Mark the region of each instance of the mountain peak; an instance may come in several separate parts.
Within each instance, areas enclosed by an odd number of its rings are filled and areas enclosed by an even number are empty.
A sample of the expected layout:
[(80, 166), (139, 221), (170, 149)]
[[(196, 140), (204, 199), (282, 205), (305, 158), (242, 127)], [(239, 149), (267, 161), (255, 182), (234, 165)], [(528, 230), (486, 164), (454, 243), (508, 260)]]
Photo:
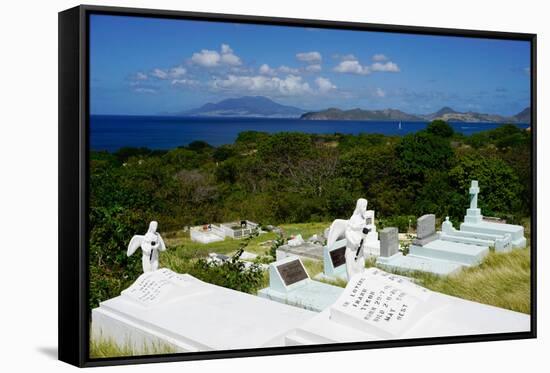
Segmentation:
[(445, 106), (438, 111), (433, 114), (437, 116), (438, 116), (446, 114), (452, 114), (457, 113), (456, 111), (451, 108), (447, 106)]
[(242, 97), (225, 99), (216, 103), (208, 103), (198, 108), (181, 113), (182, 115), (197, 116), (228, 117), (266, 117), (281, 118), (298, 117), (305, 111), (299, 108), (280, 104), (264, 96), (244, 96)]

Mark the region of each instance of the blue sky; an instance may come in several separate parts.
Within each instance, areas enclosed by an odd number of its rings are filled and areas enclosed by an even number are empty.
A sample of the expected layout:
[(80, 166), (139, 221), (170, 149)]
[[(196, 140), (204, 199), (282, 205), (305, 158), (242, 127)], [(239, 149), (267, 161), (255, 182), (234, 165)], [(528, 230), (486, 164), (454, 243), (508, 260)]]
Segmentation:
[(288, 27), (98, 15), (92, 15), (90, 30), (90, 82), (92, 114), (119, 114), (142, 115), (179, 112), (228, 98), (249, 95), (262, 95), (281, 103), (312, 110), (324, 109), (328, 107), (374, 109), (395, 108), (411, 113), (432, 113), (447, 105), (456, 110), (512, 115), (530, 105), (529, 80), (530, 53), (529, 42), (387, 33)]

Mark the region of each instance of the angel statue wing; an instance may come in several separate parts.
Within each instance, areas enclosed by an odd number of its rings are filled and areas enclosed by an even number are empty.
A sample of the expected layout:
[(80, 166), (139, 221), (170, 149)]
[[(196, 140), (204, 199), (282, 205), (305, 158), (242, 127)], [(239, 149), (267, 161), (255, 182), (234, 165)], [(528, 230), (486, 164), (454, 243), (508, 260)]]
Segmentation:
[(160, 234), (158, 233), (156, 233), (157, 237), (158, 237), (159, 245), (159, 251), (165, 251), (166, 249), (165, 243), (164, 242)]
[(143, 241), (144, 237), (143, 235), (134, 235), (131, 240), (128, 246), (127, 255), (127, 256), (131, 256), (141, 245)]
[(330, 227), (327, 240), (327, 247), (331, 247), (340, 237), (344, 236), (347, 224), (348, 221), (343, 219), (337, 219), (335, 220), (334, 220)]

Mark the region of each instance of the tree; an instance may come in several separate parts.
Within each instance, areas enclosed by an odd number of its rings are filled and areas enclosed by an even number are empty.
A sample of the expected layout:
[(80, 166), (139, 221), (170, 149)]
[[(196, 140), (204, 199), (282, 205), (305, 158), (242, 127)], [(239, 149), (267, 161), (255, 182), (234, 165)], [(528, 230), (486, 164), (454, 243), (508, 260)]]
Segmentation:
[(524, 192), (521, 184), (516, 174), (511, 167), (506, 164), (503, 160), (495, 157), (481, 157), (477, 154), (467, 154), (459, 158), (456, 166), (449, 171), (449, 175), (451, 187), (458, 191), (462, 191), (464, 200), (462, 209), (465, 210), (467, 206), (467, 200), (468, 190), (472, 180), (478, 180), (480, 187), (479, 205), (485, 215), (500, 215), (509, 214), (516, 215), (522, 211), (522, 200), (521, 196)]
[(446, 122), (442, 120), (434, 120), (427, 126), (426, 131), (434, 135), (446, 138), (449, 138), (453, 136), (454, 132), (453, 128)]
[(425, 173), (431, 171), (442, 171), (446, 170), (450, 167), (454, 153), (450, 145), (449, 140), (424, 131), (414, 134), (410, 134), (403, 137), (396, 148), (396, 152), (398, 159), (397, 166), (402, 175), (408, 178), (407, 182), (423, 182)]
[(314, 150), (310, 135), (304, 133), (292, 132), (282, 132), (270, 136), (265, 140), (259, 143), (258, 148), (258, 155), (268, 169), (278, 176), (286, 175), (291, 177), (295, 177), (296, 163), (311, 156)]

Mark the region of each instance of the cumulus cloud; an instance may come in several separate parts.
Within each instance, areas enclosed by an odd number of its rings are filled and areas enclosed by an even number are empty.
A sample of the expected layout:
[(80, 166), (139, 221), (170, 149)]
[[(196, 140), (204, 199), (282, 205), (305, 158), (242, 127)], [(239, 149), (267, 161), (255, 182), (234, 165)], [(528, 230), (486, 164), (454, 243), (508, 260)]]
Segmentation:
[(372, 71), (387, 72), (399, 72), (400, 70), (397, 64), (394, 63), (390, 61), (389, 61), (385, 63), (376, 62), (372, 64), (370, 68)]
[(141, 87), (138, 87), (134, 88), (134, 91), (138, 93), (152, 94), (156, 94), (157, 92), (157, 90), (152, 88)]
[(299, 95), (313, 92), (308, 83), (304, 81), (300, 76), (290, 75), (283, 79), (278, 77), (270, 77), (262, 75), (252, 76), (244, 76), (228, 75), (226, 78), (216, 79), (210, 82), (210, 88), (217, 90), (233, 90), (268, 94), (266, 93), (288, 96)]
[(178, 78), (186, 74), (187, 70), (183, 67), (181, 66), (177, 66), (170, 69), (170, 77), (173, 78)]
[(176, 79), (181, 77), (185, 75), (187, 71), (184, 67), (180, 66), (175, 66), (175, 67), (168, 69), (163, 69), (157, 68), (153, 69), (150, 73), (150, 76), (161, 80), (172, 79)]
[(347, 60), (357, 60), (357, 57), (355, 55), (351, 54), (347, 54), (343, 55), (337, 55), (335, 56), (336, 58), (344, 61)]
[(319, 90), (321, 93), (325, 93), (337, 88), (329, 79), (322, 77), (318, 77), (315, 81)]
[(347, 73), (361, 75), (366, 75), (370, 74), (370, 70), (368, 66), (364, 66), (360, 64), (358, 60), (344, 60), (339, 63), (334, 69), (335, 72), (343, 73)]
[(313, 51), (309, 52), (304, 52), (298, 53), (296, 54), (296, 58), (300, 61), (308, 63), (319, 63), (322, 61), (322, 57), (320, 53), (316, 51)]
[(152, 76), (159, 79), (165, 79), (168, 77), (168, 73), (162, 69), (156, 68), (151, 72), (151, 76)]
[(195, 80), (191, 79), (175, 79), (171, 81), (171, 84), (174, 86), (195, 86), (199, 84), (199, 82)]
[[(375, 62), (370, 65), (363, 65), (356, 59), (343, 59), (334, 69), (335, 72), (354, 74), (361, 75), (367, 75), (373, 72), (399, 72), (400, 70), (399, 66), (395, 63), (391, 61), (383, 62)], [(387, 57), (381, 55), (376, 55), (379, 59), (383, 58), (379, 56)], [(351, 58), (351, 55), (346, 56)]]
[(193, 53), (191, 60), (193, 63), (204, 67), (211, 67), (218, 66), (221, 58), (220, 54), (217, 51), (204, 49), (199, 52)]
[(229, 45), (225, 44), (221, 44), (220, 52), (213, 50), (204, 49), (199, 52), (194, 52), (191, 58), (191, 62), (197, 65), (204, 67), (215, 67), (220, 65), (237, 66), (242, 65), (241, 59), (234, 52)]
[(299, 74), (299, 69), (295, 68), (292, 68), (285, 65), (283, 65), (278, 68), (279, 73), (280, 72), (286, 74)]
[(227, 65), (232, 66), (240, 66), (242, 63), (240, 57), (234, 54), (233, 50), (231, 49), (229, 45), (225, 44), (222, 44), (221, 49), (221, 62)]
[(140, 81), (147, 80), (148, 78), (147, 74), (146, 74), (142, 72), (137, 72), (134, 77), (134, 79)]
[(277, 74), (276, 70), (272, 68), (267, 64), (262, 64), (259, 69), (259, 73), (263, 75), (268, 75), (272, 76)]
[(383, 62), (388, 60), (388, 57), (383, 54), (376, 54), (371, 58), (376, 62)]
[(296, 68), (293, 68), (283, 65), (276, 68), (272, 68), (267, 64), (262, 64), (258, 70), (259, 73), (263, 75), (274, 76), (278, 75), (280, 73), (285, 74), (289, 74), (298, 75), (300, 72), (300, 70)]
[(319, 64), (312, 64), (307, 66), (306, 65), (305, 69), (307, 72), (316, 73), (321, 71), (322, 69), (321, 65)]

